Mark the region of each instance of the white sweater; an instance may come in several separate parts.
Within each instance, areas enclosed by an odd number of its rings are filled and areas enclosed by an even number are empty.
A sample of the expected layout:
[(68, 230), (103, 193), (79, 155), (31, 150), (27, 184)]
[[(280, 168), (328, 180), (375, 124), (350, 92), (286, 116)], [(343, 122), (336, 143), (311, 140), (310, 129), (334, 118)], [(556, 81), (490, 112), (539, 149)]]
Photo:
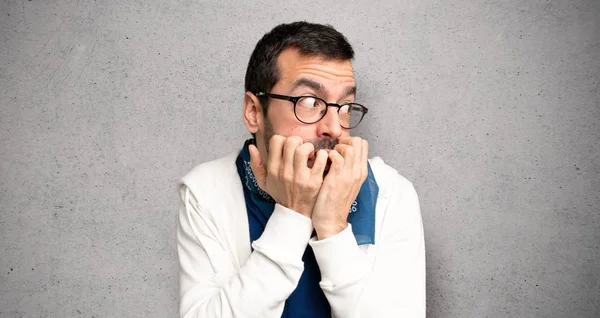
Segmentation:
[(425, 255), (423, 229), (417, 193), (411, 183), (377, 157), (369, 160), (379, 188), (376, 211), (375, 245), (358, 245), (353, 235), (351, 225), (338, 234), (320, 241), (310, 237), (313, 230), (310, 219), (277, 204), (261, 237), (250, 245), (249, 228), (243, 190), (235, 163), (238, 151), (221, 158), (198, 165), (182, 178), (179, 184), (181, 200), (177, 241), (180, 269), (180, 313), (182, 317), (280, 317), (286, 300), (296, 287), (304, 268), (301, 259), (308, 243), (312, 247), (321, 272), (322, 279), (320, 285), (330, 304), (333, 317), (425, 317)]

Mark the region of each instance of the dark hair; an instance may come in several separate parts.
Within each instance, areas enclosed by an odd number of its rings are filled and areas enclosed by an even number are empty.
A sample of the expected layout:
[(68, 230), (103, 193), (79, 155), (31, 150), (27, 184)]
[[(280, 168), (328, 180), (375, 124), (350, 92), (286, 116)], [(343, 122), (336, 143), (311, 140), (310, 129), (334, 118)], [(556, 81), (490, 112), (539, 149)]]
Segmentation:
[[(280, 24), (264, 35), (258, 42), (250, 58), (245, 77), (245, 91), (249, 91), (255, 94), (259, 92), (269, 92), (279, 80), (280, 76), (277, 64), (277, 58), (284, 49), (291, 47), (297, 48), (300, 54), (306, 56), (316, 56), (332, 60), (351, 60), (354, 56), (354, 52), (346, 37), (331, 26), (300, 21), (287, 24)], [(267, 112), (267, 99), (263, 99), (264, 112)]]

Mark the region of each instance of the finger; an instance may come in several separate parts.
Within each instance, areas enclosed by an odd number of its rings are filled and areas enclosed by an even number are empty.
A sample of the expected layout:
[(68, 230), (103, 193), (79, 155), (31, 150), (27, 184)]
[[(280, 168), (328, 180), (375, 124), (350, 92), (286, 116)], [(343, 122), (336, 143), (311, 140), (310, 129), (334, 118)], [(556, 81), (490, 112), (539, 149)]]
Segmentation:
[(355, 149), (355, 163), (358, 164), (362, 164), (363, 155), (364, 150), (363, 146), (364, 146), (363, 142), (364, 140), (362, 138), (356, 137), (352, 140), (351, 144)]
[(265, 167), (259, 152), (255, 145), (249, 145), (250, 161), (250, 165), (253, 172), (256, 178), (258, 184), (261, 189), (265, 189), (265, 183), (267, 174), (266, 167)]
[[(353, 137), (349, 136), (347, 137), (340, 137), (338, 140), (338, 144), (340, 144), (352, 146), (355, 148), (354, 155), (355, 153), (355, 162), (359, 162), (363, 155), (362, 152), (362, 143), (363, 139), (359, 137)], [(345, 157), (343, 153), (342, 155)]]
[(279, 171), (279, 168), (281, 165), (283, 150), (284, 143), (286, 139), (285, 137), (279, 135), (275, 135), (270, 138), (269, 152), (268, 156), (269, 160), (268, 163), (269, 171)]
[(349, 148), (349, 145), (345, 144), (341, 144), (337, 143), (339, 144), (335, 145), (333, 149), (334, 149), (343, 156), (345, 156), (345, 151), (348, 146)]
[(335, 172), (333, 173), (341, 174), (343, 170), (344, 166), (344, 158), (339, 152), (334, 149), (330, 151), (328, 157), (331, 162), (330, 172)]
[(344, 160), (344, 167), (350, 170), (351, 172), (354, 168), (356, 148), (353, 146), (347, 146), (345, 149), (343, 154), (340, 154), (343, 156)]
[(322, 149), (317, 152), (313, 166), (311, 169), (311, 174), (313, 178), (317, 178), (318, 179), (323, 177), (323, 174), (327, 163), (328, 155), (327, 151), (326, 151)]
[(294, 165), (294, 160), (295, 152), (296, 148), (303, 144), (302, 138), (297, 136), (291, 136), (286, 139), (284, 144), (283, 153), (283, 160), (281, 170), (283, 174), (289, 177), (293, 177)]
[(362, 140), (362, 158), (362, 162), (368, 162), (368, 155), (369, 145), (367, 140)]
[(310, 170), (308, 167), (308, 160), (310, 156), (314, 153), (314, 145), (310, 141), (299, 146), (295, 150), (293, 166), (296, 172), (302, 172), (306, 173)]
[(363, 145), (362, 150), (362, 156), (361, 160), (362, 164), (364, 178), (366, 178), (368, 175), (368, 150), (369, 146), (368, 141), (364, 140), (362, 140)]
[(354, 147), (355, 149), (355, 162), (360, 162), (360, 160), (362, 157), (362, 138), (358, 137), (350, 137), (348, 144)]
[(347, 137), (342, 137), (338, 138), (338, 144), (343, 144), (350, 145), (351, 141), (354, 137), (349, 136)]
[(345, 144), (338, 144), (333, 148), (344, 157), (344, 165), (349, 168), (352, 169), (354, 164), (356, 160), (356, 156), (355, 154), (356, 152), (355, 147)]

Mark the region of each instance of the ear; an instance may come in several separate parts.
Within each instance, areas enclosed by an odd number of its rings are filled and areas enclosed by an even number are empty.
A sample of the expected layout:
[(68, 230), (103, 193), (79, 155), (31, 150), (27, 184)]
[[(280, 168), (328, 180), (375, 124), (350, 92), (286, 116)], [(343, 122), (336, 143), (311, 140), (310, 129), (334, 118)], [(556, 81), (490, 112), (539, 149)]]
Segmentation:
[(248, 130), (252, 134), (256, 134), (259, 130), (263, 131), (264, 115), (263, 110), (261, 105), (257, 97), (249, 91), (245, 93), (243, 104), (243, 116), (244, 122)]

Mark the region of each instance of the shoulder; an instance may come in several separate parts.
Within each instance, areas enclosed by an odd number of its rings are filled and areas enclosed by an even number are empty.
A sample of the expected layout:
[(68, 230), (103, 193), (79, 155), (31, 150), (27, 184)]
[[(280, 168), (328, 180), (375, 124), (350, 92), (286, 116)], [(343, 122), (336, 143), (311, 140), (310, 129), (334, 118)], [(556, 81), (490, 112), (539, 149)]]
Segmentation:
[(192, 169), (179, 180), (178, 185), (180, 193), (187, 188), (196, 197), (202, 196), (209, 199), (215, 192), (226, 188), (231, 189), (232, 183), (236, 181), (237, 172), (235, 162), (240, 151), (235, 151), (217, 159), (199, 164)]
[(379, 195), (388, 198), (399, 195), (405, 194), (410, 195), (416, 192), (412, 182), (402, 175), (394, 168), (385, 163), (381, 157), (374, 157), (368, 160), (380, 190)]

